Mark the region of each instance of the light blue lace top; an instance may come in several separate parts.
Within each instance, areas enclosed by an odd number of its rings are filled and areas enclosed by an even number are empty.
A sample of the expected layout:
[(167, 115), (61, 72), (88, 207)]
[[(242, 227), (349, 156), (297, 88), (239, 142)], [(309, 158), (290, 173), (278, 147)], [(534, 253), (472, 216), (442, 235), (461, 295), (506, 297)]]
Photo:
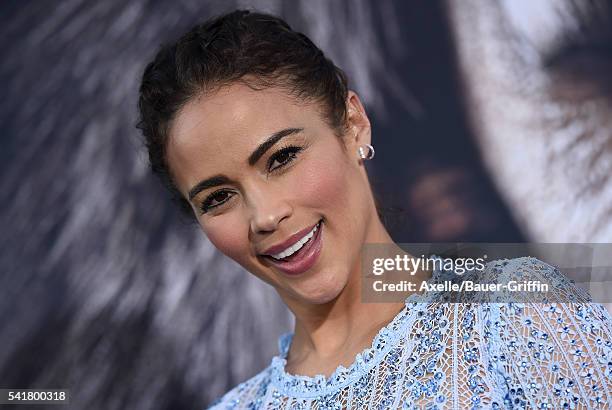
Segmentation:
[[(232, 389), (211, 405), (211, 409), (437, 409), (610, 408), (612, 401), (612, 318), (603, 306), (595, 303), (556, 268), (532, 257), (488, 262), (486, 267), (487, 283), (507, 283), (510, 279), (529, 280), (544, 280), (554, 285), (553, 297), (542, 303), (496, 303), (489, 301), (469, 303), (449, 303), (442, 292), (428, 292), (410, 295), (406, 300), (405, 306), (390, 323), (380, 329), (371, 346), (358, 354), (349, 369), (340, 365), (329, 378), (319, 375), (312, 377), (288, 374), (285, 370), (286, 358), (292, 338), (291, 332), (279, 338), (279, 353), (265, 369)], [(443, 280), (453, 272), (434, 271), (434, 280)]]

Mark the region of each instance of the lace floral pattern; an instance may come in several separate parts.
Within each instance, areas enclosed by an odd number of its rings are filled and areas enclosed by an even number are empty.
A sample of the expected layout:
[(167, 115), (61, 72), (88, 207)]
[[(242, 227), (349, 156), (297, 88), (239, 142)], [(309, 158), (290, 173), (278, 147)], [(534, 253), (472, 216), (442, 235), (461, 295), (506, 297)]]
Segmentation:
[[(279, 340), (279, 353), (264, 370), (231, 390), (210, 406), (214, 409), (431, 409), (508, 409), (607, 408), (612, 401), (612, 318), (602, 305), (592, 303), (587, 294), (576, 287), (555, 268), (535, 258), (526, 257), (490, 262), (487, 267), (488, 282), (545, 278), (555, 286), (551, 298), (544, 303), (496, 303), (477, 300), (472, 303), (448, 303), (446, 294), (434, 292), (414, 294), (407, 298), (404, 308), (389, 324), (380, 329), (371, 346), (357, 355), (348, 369), (340, 365), (329, 378), (319, 375), (311, 377), (285, 373), (286, 358), (293, 334), (284, 334)], [(433, 280), (441, 281), (452, 277), (449, 272), (435, 271)]]

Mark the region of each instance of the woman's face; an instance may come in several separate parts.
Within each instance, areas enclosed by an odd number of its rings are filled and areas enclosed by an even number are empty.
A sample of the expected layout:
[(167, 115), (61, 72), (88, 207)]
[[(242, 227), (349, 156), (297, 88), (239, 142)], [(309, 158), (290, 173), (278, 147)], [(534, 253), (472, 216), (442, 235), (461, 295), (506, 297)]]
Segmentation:
[[(189, 201), (202, 229), (212, 243), (223, 253), (263, 280), (274, 286), (282, 297), (309, 303), (325, 303), (335, 298), (346, 285), (356, 269), (361, 247), (370, 234), (373, 218), (376, 212), (364, 167), (356, 152), (359, 145), (370, 142), (369, 121), (357, 96), (351, 92), (348, 99), (349, 129), (341, 140), (323, 119), (319, 103), (301, 103), (278, 87), (255, 91), (240, 83), (234, 83), (210, 94), (195, 98), (185, 105), (172, 124), (167, 148), (168, 164), (178, 188)], [(287, 243), (296, 242), (295, 233), (308, 233), (321, 221), (316, 232), (294, 256), (298, 262), (280, 263), (264, 253), (272, 253), (282, 258), (281, 249), (269, 250), (278, 244), (285, 250)]]

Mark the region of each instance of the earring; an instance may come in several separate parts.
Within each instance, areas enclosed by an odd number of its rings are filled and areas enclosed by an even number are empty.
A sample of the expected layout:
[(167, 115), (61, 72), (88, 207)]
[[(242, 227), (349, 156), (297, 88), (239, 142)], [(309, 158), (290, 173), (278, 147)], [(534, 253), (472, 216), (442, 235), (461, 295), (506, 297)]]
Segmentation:
[[(368, 144), (364, 144), (358, 148), (358, 154), (361, 158), (366, 160), (370, 160), (374, 157), (375, 153), (374, 147), (372, 145)], [(364, 147), (368, 150), (366, 154)]]

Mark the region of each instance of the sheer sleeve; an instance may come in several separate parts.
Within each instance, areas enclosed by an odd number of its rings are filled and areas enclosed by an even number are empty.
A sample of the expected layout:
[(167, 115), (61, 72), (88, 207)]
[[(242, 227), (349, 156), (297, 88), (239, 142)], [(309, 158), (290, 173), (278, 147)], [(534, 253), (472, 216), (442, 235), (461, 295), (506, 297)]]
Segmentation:
[(491, 356), (498, 382), (506, 389), (504, 404), (510, 408), (607, 408), (612, 402), (612, 339), (611, 316), (603, 305), (592, 302), (587, 293), (578, 288), (556, 268), (535, 258), (520, 258), (496, 271), (498, 281), (506, 283), (511, 280), (519, 282), (544, 280), (553, 286), (544, 298), (545, 302), (537, 301), (531, 302), (525, 301), (497, 304), (497, 316), (494, 320), (496, 341)]

